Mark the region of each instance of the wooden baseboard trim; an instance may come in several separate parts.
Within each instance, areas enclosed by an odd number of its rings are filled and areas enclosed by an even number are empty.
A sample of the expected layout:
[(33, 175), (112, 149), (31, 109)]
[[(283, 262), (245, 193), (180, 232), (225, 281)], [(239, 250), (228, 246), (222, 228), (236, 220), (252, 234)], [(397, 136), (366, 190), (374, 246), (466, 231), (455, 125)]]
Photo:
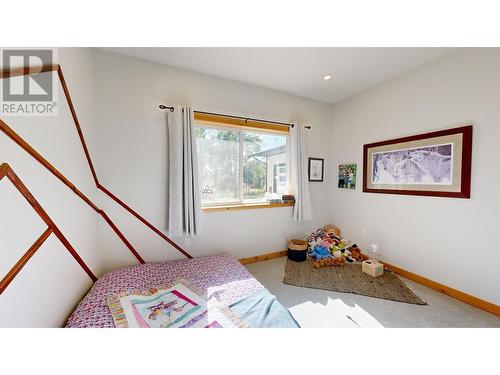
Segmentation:
[[(381, 260), (385, 267), (398, 274), (406, 278), (456, 299), (483, 310), (498, 316), (500, 316), (500, 306), (458, 290), (439, 283), (414, 273), (388, 263)], [(287, 256), (289, 250), (285, 250), (281, 251), (268, 253), (246, 258), (239, 259), (240, 263), (244, 265), (267, 260), (284, 256)]]
[(498, 316), (500, 316), (500, 306), (490, 302), (481, 299), (453, 288), (447, 286), (421, 276), (396, 266), (390, 264), (386, 262), (381, 261), (388, 269), (402, 276), (418, 283), (432, 289), (459, 300), (473, 306)]
[[(388, 263), (381, 260), (385, 267), (398, 274), (406, 278), (456, 299), (483, 310), (498, 316), (500, 316), (500, 306), (463, 292), (439, 283), (414, 273)], [(239, 259), (240, 263), (244, 265), (267, 260), (288, 255), (288, 250), (284, 250), (282, 251), (268, 253), (246, 258)]]
[(288, 250), (284, 250), (282, 251), (281, 251), (270, 253), (263, 254), (251, 257), (239, 259), (239, 262), (244, 265), (267, 260), (280, 257), (287, 256), (288, 252)]

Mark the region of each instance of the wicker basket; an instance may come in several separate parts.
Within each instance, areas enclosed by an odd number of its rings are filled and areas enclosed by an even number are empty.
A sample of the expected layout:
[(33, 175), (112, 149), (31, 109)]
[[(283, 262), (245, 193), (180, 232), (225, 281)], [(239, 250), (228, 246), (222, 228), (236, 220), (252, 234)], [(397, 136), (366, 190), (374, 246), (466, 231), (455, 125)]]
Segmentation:
[(307, 242), (303, 240), (297, 239), (289, 239), (288, 242), (288, 259), (289, 259), (296, 262), (301, 262), (306, 261), (307, 257)]

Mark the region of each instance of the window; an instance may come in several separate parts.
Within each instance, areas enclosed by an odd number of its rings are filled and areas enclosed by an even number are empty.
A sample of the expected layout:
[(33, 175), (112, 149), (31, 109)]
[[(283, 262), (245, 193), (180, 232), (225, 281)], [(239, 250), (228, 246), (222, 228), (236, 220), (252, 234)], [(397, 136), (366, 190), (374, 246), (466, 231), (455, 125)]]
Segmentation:
[[(248, 121), (219, 116), (214, 119), (197, 113), (195, 117), (196, 127), (195, 127), (198, 152), (198, 163), (203, 207), (264, 203), (271, 199), (279, 199), (287, 192), (288, 184), (288, 127), (282, 126), (274, 126), (269, 129), (262, 122), (252, 126)], [(234, 123), (241, 120), (242, 124)]]

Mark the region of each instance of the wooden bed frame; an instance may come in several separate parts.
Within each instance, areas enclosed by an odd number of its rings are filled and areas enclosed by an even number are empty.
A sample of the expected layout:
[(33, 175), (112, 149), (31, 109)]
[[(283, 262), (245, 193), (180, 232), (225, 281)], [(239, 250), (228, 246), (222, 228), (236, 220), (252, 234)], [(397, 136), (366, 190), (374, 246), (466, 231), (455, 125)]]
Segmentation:
[[(110, 191), (100, 184), (86, 142), (60, 65), (37, 67), (26, 67), (13, 70), (0, 71), (0, 80), (13, 77), (50, 72), (57, 72), (58, 77), (61, 84), (84, 152), (96, 186), (100, 190), (164, 240), (189, 259), (192, 259), (191, 255)], [(46, 230), (0, 282), (0, 294), (1, 294), (38, 249), (53, 232), (94, 282), (96, 280), (95, 276), (33, 196), (7, 163), (3, 163), (0, 167), (0, 180), (6, 176), (21, 193), (48, 226)], [(50, 172), (102, 217), (140, 263), (144, 263), (143, 259), (132, 245), (104, 211), (96, 205), (48, 161), (0, 118), (0, 130)]]

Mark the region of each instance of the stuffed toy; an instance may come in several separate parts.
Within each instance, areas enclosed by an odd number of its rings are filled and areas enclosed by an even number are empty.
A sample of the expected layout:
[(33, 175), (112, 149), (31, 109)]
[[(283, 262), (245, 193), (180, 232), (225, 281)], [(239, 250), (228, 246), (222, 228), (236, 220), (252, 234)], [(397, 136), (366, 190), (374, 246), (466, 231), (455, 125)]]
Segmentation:
[(330, 252), (328, 248), (319, 244), (317, 245), (315, 245), (311, 254), (309, 254), (317, 260), (328, 258), (331, 256)]
[(324, 237), (321, 242), (321, 245), (329, 249), (330, 249), (331, 245), (332, 247), (333, 242), (334, 241), (327, 237)]
[(306, 241), (307, 239), (308, 247), (308, 253), (312, 252), (315, 246), (321, 244), (321, 242), (324, 236), (323, 229), (319, 229), (315, 232), (313, 232), (308, 235)]
[(352, 263), (356, 262), (355, 261), (350, 250), (349, 249), (345, 249), (344, 252), (344, 256), (347, 262)]
[(345, 262), (345, 258), (341, 257), (342, 258), (332, 258), (322, 259), (315, 262), (313, 266), (318, 269), (324, 266), (340, 266), (340, 267), (344, 266)]
[(336, 238), (331, 238), (329, 237), (333, 244), (334, 245), (338, 245), (340, 243), (340, 239)]
[(355, 260), (361, 262), (366, 259), (361, 252), (361, 250), (356, 246), (358, 245), (354, 244), (349, 248), (351, 255), (351, 257)]
[(315, 233), (314, 231), (314, 236), (317, 238), (322, 238), (324, 237), (324, 233), (323, 229), (319, 228), (321, 229), (317, 229)]
[(343, 254), (342, 254), (341, 250), (336, 247), (335, 246), (332, 250), (332, 254), (334, 258), (338, 258), (342, 257)]
[(341, 234), (341, 230), (337, 227), (334, 225), (328, 224), (323, 227), (322, 230), (326, 236), (331, 237), (331, 238), (336, 237), (340, 239)]
[(341, 230), (334, 225), (329, 224), (316, 230), (305, 237), (308, 244), (308, 255), (318, 260), (330, 257), (337, 258), (343, 258), (343, 262), (352, 263), (356, 261), (362, 261), (366, 258), (356, 244), (351, 244), (349, 240), (341, 238)]
[(340, 243), (337, 244), (332, 246), (331, 249), (332, 255), (336, 258), (338, 258), (344, 256), (345, 244), (340, 242)]
[(314, 239), (310, 241), (308, 241), (308, 254), (311, 255), (313, 251), (313, 249), (317, 246), (321, 245), (321, 239)]
[(308, 236), (306, 236), (307, 238), (305, 239), (309, 242), (315, 241), (316, 239), (316, 234), (315, 232), (311, 232)]
[(337, 245), (332, 252), (333, 257), (338, 259), (343, 258), (345, 262), (352, 263), (356, 260), (353, 257), (351, 252), (350, 249), (343, 248), (339, 248)]
[(329, 258), (339, 259), (338, 262), (346, 263), (344, 262), (352, 263), (356, 261), (360, 262), (368, 258), (360, 252), (361, 251), (356, 244), (352, 244), (349, 240), (341, 238), (341, 230), (334, 225), (329, 224), (321, 228), (320, 228), (306, 236), (308, 247), (308, 255), (318, 260), (325, 260)]
[(341, 237), (336, 235), (332, 233), (329, 233), (324, 236), (328, 238), (329, 238), (336, 241), (336, 242), (340, 242), (342, 238)]

